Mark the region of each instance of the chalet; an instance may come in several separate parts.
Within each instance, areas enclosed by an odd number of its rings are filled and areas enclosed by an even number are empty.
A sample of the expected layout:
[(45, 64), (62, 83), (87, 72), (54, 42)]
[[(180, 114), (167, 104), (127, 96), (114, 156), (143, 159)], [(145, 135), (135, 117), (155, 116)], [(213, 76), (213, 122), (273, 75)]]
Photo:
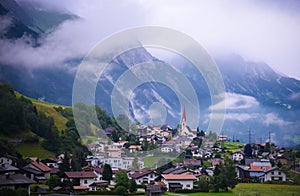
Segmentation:
[(271, 163), (267, 161), (262, 161), (258, 162), (254, 162), (250, 164), (249, 173), (250, 171), (250, 177), (258, 177), (262, 175), (266, 171), (272, 168)]
[(236, 152), (231, 155), (231, 159), (234, 161), (239, 162), (244, 159), (244, 153), (240, 152)]
[(80, 172), (77, 171), (73, 172), (65, 172), (66, 179), (64, 180), (68, 180), (72, 182), (74, 186), (78, 186), (80, 187), (76, 187), (78, 192), (80, 190), (77, 189), (82, 188), (85, 189), (89, 189), (89, 185), (97, 181), (97, 175), (93, 172)]
[(160, 196), (160, 195), (165, 193), (165, 188), (164, 190), (163, 186), (159, 185), (147, 185), (146, 189), (145, 187), (146, 196)]
[(15, 190), (19, 188), (23, 188), (27, 190), (27, 191), (30, 196), (30, 186), (31, 184), (35, 184), (36, 182), (26, 177), (21, 174), (12, 174), (6, 173), (8, 174), (1, 174), (0, 177), (0, 189), (5, 188), (9, 188)]
[(108, 187), (109, 183), (108, 181), (104, 180), (99, 180), (95, 182), (93, 182), (93, 183), (89, 185), (89, 190), (92, 191), (101, 190)]
[(63, 162), (59, 159), (55, 158), (48, 158), (42, 161), (42, 162), (50, 168), (59, 168), (59, 164)]
[(142, 145), (130, 145), (129, 147), (129, 151), (132, 153), (139, 151), (143, 150), (142, 149)]
[(250, 173), (249, 168), (250, 168), (249, 166), (245, 166), (237, 165), (236, 168), (237, 176), (240, 182), (249, 182), (250, 178)]
[(272, 168), (267, 170), (260, 176), (259, 177), (260, 182), (273, 181), (286, 181), (286, 174), (281, 170), (275, 167)]
[(162, 181), (166, 186), (168, 190), (168, 191), (172, 192), (176, 189), (193, 189), (194, 183), (194, 182), (197, 178), (194, 175), (190, 174), (162, 174)]
[(9, 155), (5, 155), (5, 156), (0, 157), (0, 164), (7, 164), (16, 166), (16, 164), (15, 164), (17, 160), (17, 158), (13, 156)]
[(37, 159), (29, 159), (26, 161), (30, 160), (28, 164), (24, 167), (22, 169), (26, 176), (27, 177), (33, 180), (35, 180), (39, 183), (45, 183), (48, 178), (49, 180), (50, 176), (51, 168), (50, 168), (46, 165)]
[(8, 164), (6, 164), (2, 163), (1, 165), (0, 163), (0, 174), (14, 174), (19, 172), (21, 170), (12, 165)]
[(159, 176), (152, 170), (141, 170), (143, 171), (136, 172), (130, 175), (130, 178), (135, 180), (137, 184), (149, 184), (154, 183), (154, 180)]

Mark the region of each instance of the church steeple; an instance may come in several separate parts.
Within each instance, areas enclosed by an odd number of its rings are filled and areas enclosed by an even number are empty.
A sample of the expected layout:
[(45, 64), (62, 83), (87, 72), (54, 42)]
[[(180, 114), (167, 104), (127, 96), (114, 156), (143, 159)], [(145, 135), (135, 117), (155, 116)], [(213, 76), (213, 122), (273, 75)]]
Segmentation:
[(183, 108), (182, 120), (181, 125), (182, 123), (182, 128), (186, 126), (186, 114), (185, 105)]

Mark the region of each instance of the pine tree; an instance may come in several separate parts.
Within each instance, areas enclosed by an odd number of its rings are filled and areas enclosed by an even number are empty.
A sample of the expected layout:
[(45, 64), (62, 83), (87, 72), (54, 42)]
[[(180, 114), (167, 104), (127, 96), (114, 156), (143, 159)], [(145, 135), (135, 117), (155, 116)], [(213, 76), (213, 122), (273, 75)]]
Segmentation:
[(102, 179), (105, 180), (107, 180), (110, 184), (110, 180), (112, 180), (112, 170), (110, 165), (109, 164), (105, 164), (104, 167), (102, 175)]

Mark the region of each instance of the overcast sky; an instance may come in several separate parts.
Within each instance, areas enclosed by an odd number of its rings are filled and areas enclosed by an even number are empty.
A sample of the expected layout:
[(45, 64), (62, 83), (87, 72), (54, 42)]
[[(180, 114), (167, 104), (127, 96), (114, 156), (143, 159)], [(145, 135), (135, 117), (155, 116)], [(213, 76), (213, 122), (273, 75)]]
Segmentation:
[[(165, 0), (129, 0), (125, 1), (105, 0), (56, 0), (46, 1), (32, 0), (30, 1), (46, 4), (49, 9), (67, 10), (81, 17), (81, 20), (74, 22), (68, 22), (62, 25), (54, 32), (43, 40), (44, 44), (40, 51), (29, 49), (27, 47), (28, 52), (21, 55), (22, 62), (26, 61), (25, 57), (31, 53), (36, 53), (36, 58), (45, 53), (49, 56), (48, 63), (59, 59), (62, 61), (66, 58), (71, 58), (77, 55), (81, 55), (91, 50), (94, 45), (106, 37), (115, 32), (132, 27), (147, 25), (155, 25), (173, 28), (187, 34), (196, 40), (212, 54), (223, 53), (236, 53), (248, 60), (255, 61), (262, 61), (268, 64), (278, 72), (300, 79), (300, 1), (294, 0), (272, 0), (262, 1), (256, 0), (230, 1), (224, 0), (220, 1), (214, 0), (201, 1)], [(44, 64), (42, 57), (36, 65), (38, 66)], [(61, 56), (62, 51), (67, 51)]]

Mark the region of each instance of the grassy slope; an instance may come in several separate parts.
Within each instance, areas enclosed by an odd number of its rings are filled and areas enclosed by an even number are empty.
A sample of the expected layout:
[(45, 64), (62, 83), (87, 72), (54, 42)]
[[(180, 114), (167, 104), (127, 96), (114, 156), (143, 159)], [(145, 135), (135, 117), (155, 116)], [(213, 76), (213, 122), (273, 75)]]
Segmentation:
[(50, 116), (54, 119), (54, 123), (58, 130), (62, 130), (66, 129), (66, 125), (67, 119), (64, 117), (53, 108), (58, 106), (48, 103), (44, 102), (32, 101), (33, 103), (36, 107), (39, 112), (44, 112), (46, 116)]
[(163, 159), (173, 160), (172, 158), (165, 156), (166, 157), (158, 156), (148, 156), (150, 157), (145, 157), (144, 160), (145, 167), (151, 167), (151, 169), (154, 165), (154, 162), (160, 160), (160, 159), (165, 158)]
[[(41, 101), (31, 98), (25, 97), (31, 101), (36, 107), (39, 112), (44, 112), (46, 116), (51, 116), (54, 120), (55, 126), (60, 130), (66, 129), (66, 125), (67, 119), (54, 109), (54, 107), (63, 107), (63, 108), (68, 107), (70, 106), (62, 106), (55, 104), (50, 103)], [(17, 97), (24, 96), (19, 93), (17, 92), (16, 92), (15, 93)]]
[(24, 158), (29, 157), (39, 157), (41, 159), (45, 159), (51, 157), (55, 157), (54, 153), (50, 152), (46, 150), (42, 147), (40, 142), (38, 143), (29, 144), (25, 143), (20, 145), (15, 148), (18, 150), (18, 151)]
[[(66, 129), (66, 125), (67, 119), (54, 109), (54, 107), (59, 107), (60, 105), (44, 102), (34, 99), (26, 97), (28, 99), (35, 105), (39, 113), (40, 112), (44, 112), (46, 116), (51, 116), (54, 120), (55, 126), (60, 130)], [(42, 159), (43, 159), (56, 156), (51, 152), (49, 151), (44, 149), (41, 144), (42, 144), (42, 140), (40, 137), (40, 141), (37, 143), (23, 143), (17, 146), (16, 148), (20, 154), (24, 157), (38, 157)], [(15, 93), (17, 97), (24, 96), (19, 93), (15, 91)], [(24, 132), (24, 137), (29, 132)], [(68, 106), (60, 106), (63, 107), (63, 108)], [(33, 134), (31, 131), (30, 133)]]

